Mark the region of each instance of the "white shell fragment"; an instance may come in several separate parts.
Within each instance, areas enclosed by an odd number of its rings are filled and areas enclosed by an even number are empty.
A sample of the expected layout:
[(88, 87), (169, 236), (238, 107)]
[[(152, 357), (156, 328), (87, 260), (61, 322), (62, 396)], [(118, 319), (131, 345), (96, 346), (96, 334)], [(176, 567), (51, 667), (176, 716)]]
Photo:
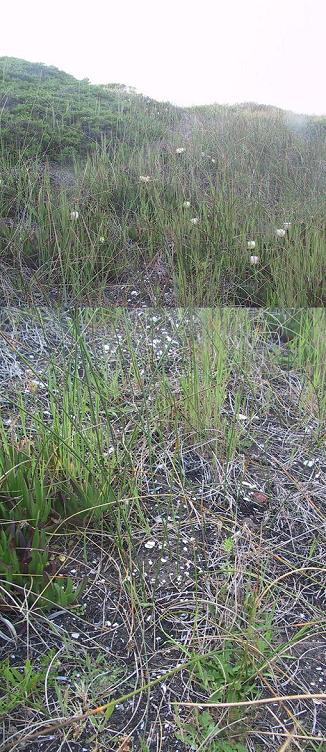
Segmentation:
[(155, 541), (151, 540), (148, 540), (144, 545), (146, 549), (152, 549), (154, 548), (156, 544)]

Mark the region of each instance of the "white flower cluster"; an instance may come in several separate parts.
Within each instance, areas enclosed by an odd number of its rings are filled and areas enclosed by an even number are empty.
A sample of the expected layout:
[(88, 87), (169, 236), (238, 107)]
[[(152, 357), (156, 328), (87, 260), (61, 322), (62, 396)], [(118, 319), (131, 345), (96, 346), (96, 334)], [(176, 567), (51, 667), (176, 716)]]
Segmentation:
[[(253, 265), (257, 265), (259, 262), (259, 257), (256, 255), (251, 255), (250, 258), (250, 264)], [(254, 240), (251, 240), (247, 241), (247, 246), (248, 250), (254, 250), (256, 246), (256, 242)]]

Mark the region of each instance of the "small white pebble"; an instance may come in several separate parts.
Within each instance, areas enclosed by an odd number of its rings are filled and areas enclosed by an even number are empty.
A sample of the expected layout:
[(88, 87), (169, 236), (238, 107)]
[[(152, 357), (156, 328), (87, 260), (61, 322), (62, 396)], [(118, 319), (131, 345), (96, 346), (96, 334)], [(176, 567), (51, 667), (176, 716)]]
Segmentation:
[(145, 548), (150, 550), (154, 548), (156, 544), (155, 541), (151, 540), (148, 540), (144, 545)]

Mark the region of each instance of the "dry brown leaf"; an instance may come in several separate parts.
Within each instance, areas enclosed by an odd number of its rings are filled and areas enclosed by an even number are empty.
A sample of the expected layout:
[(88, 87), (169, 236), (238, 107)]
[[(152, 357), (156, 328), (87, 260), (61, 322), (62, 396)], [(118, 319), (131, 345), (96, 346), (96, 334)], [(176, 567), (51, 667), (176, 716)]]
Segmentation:
[(121, 743), (116, 752), (132, 752), (131, 742), (131, 738), (126, 736), (124, 738), (123, 736)]
[(253, 499), (259, 503), (265, 503), (268, 501), (268, 497), (265, 493), (259, 492), (254, 492), (252, 496)]

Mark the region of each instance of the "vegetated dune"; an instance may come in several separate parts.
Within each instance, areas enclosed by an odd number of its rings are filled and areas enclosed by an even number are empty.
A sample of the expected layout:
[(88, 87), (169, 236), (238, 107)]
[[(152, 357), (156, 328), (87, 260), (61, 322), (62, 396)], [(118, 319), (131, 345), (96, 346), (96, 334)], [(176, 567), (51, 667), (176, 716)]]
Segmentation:
[(121, 84), (91, 85), (88, 80), (79, 81), (54, 67), (10, 58), (0, 58), (0, 260), (2, 275), (2, 298), (6, 303), (14, 300), (14, 288), (19, 300), (33, 302), (132, 302), (131, 291), (140, 303), (212, 305), (218, 304), (295, 306), (323, 305), (325, 301), (326, 235), (325, 221), (326, 177), (326, 118), (301, 115), (265, 105), (250, 103), (183, 108), (150, 99)]

